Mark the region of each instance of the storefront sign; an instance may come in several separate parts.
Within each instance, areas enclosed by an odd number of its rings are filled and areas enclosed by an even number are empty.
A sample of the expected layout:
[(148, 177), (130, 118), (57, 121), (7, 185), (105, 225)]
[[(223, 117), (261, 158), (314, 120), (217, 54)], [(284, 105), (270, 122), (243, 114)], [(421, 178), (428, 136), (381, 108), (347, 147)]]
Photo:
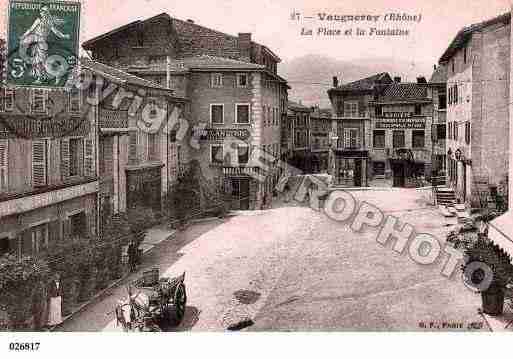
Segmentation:
[(80, 2), (44, 1), (10, 0), (9, 5), (7, 81), (10, 85), (51, 88), (60, 88), (64, 87), (76, 63), (79, 49), (80, 13)]
[(407, 118), (409, 119), (401, 118), (393, 118), (395, 119), (380, 120), (376, 122), (375, 128), (378, 129), (425, 129), (425, 119), (417, 119)]
[(0, 116), (0, 138), (14, 138), (16, 137), (28, 139), (43, 138), (57, 138), (65, 136), (84, 136), (88, 134), (90, 130), (90, 123), (87, 117), (83, 116), (70, 116), (66, 114), (60, 114), (53, 117), (49, 117), (33, 118), (20, 115), (10, 115)]
[(219, 140), (223, 140), (230, 137), (237, 138), (243, 140), (247, 139), (251, 136), (247, 129), (206, 129), (202, 131), (200, 137), (201, 140), (215, 141)]
[(391, 119), (400, 118), (411, 118), (413, 114), (414, 113), (408, 112), (383, 112), (382, 115), (383, 118), (393, 118)]

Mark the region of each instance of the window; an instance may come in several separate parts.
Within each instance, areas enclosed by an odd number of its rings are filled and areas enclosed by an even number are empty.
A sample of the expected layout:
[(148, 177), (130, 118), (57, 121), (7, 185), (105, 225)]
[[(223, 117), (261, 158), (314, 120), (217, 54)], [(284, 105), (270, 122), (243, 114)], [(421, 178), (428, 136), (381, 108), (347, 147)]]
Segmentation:
[(7, 112), (13, 111), (14, 107), (14, 101), (15, 91), (12, 89), (5, 88), (4, 91), (4, 103), (3, 101), (4, 106), (4, 110)]
[(439, 100), (439, 109), (442, 110), (442, 109), (446, 109), (447, 105), (447, 98), (446, 94), (439, 94), (438, 98)]
[(212, 104), (210, 110), (211, 114), (211, 124), (223, 124), (224, 122), (224, 105), (222, 104)]
[(464, 47), (463, 50), (463, 61), (465, 65), (467, 62), (467, 47)]
[(244, 88), (248, 86), (248, 75), (244, 73), (239, 73), (241, 74), (237, 74), (237, 87), (242, 88)]
[(457, 122), (453, 122), (453, 127), (454, 125), (453, 132), (454, 138), (452, 138), (456, 141), (458, 141), (459, 135), (459, 123)]
[(215, 88), (219, 88), (223, 86), (223, 75), (220, 73), (213, 73), (211, 76), (211, 87)]
[(405, 135), (404, 131), (400, 130), (394, 130), (393, 133), (393, 148), (404, 148), (405, 146)]
[(437, 139), (440, 140), (445, 140), (446, 138), (446, 125), (444, 124), (438, 124), (436, 129), (437, 133)]
[(471, 127), (470, 122), (467, 121), (465, 124), (465, 142), (468, 144), (470, 144), (471, 140)]
[(49, 232), (48, 223), (41, 225), (31, 228), (32, 236), (32, 253), (38, 253), (43, 251), (48, 248), (49, 236)]
[(382, 117), (383, 111), (383, 107), (379, 105), (376, 105), (375, 110), (375, 117), (380, 118), (378, 117)]
[(236, 123), (239, 124), (249, 124), (249, 119), (250, 105), (248, 104), (236, 104)]
[(68, 111), (72, 113), (78, 113), (80, 112), (81, 98), (81, 94), (79, 90), (77, 89), (71, 89), (68, 94), (69, 98), (68, 105)]
[(87, 235), (87, 220), (85, 212), (82, 212), (69, 216), (70, 234), (71, 238), (84, 237)]
[(0, 237), (0, 257), (1, 257), (9, 253), (10, 246), (9, 243), (9, 238), (5, 237), (6, 238), (2, 237), (1, 239)]
[(374, 130), (373, 133), (373, 147), (376, 148), (385, 148), (385, 130)]
[(347, 117), (358, 117), (358, 103), (356, 102), (344, 102), (344, 116)]
[(47, 185), (47, 140), (37, 140), (32, 142), (32, 181), (33, 187), (39, 187)]
[(158, 146), (158, 134), (156, 133), (149, 133), (148, 136), (148, 160), (151, 161), (157, 161), (159, 158), (158, 153), (159, 155)]
[(223, 145), (217, 144), (215, 145), (211, 145), (211, 163), (216, 164), (223, 164), (224, 160), (224, 158)]
[(345, 128), (344, 131), (344, 147), (347, 148), (358, 148), (359, 146), (359, 129), (355, 128)]
[(0, 192), (4, 192), (8, 190), (8, 140), (6, 139), (0, 139)]
[(249, 146), (247, 145), (238, 145), (237, 150), (238, 160), (238, 164), (240, 165), (244, 165), (248, 163), (249, 159)]
[(421, 148), (425, 147), (425, 131), (423, 130), (416, 130), (412, 131), (412, 147), (415, 148)]
[(82, 139), (69, 139), (69, 161), (70, 169), (69, 176), (78, 176), (82, 175), (81, 167), (83, 155), (83, 143)]
[(267, 118), (266, 106), (264, 104), (263, 107), (263, 124), (264, 128), (266, 126)]
[(453, 122), (449, 122), (448, 125), (447, 137), (450, 139), (452, 139), (452, 128)]
[(384, 176), (385, 174), (385, 162), (377, 161), (379, 162), (373, 162), (373, 172), (374, 176)]
[(31, 112), (34, 113), (46, 113), (46, 108), (47, 94), (46, 90), (40, 89), (33, 89), (31, 92)]
[(453, 57), (451, 61), (451, 66), (452, 72), (454, 75), (455, 71), (455, 61)]
[(414, 115), (419, 116), (422, 114), (422, 106), (420, 104), (416, 104), (414, 107)]

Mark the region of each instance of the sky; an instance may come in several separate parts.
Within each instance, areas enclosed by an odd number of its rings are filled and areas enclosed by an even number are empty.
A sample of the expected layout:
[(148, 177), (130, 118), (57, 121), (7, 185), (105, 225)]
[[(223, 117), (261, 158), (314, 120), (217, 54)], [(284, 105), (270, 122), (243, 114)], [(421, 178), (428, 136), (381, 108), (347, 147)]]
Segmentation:
[[(308, 54), (318, 54), (332, 57), (339, 60), (356, 61), (361, 58), (377, 57), (394, 58), (415, 62), (435, 63), (459, 29), (470, 24), (491, 18), (510, 9), (510, 0), (465, 1), (461, 0), (369, 0), (348, 1), (332, 0), (284, 0), (280, 1), (264, 0), (218, 0), (214, 1), (195, 0), (83, 0), (81, 42), (137, 19), (144, 19), (163, 12), (182, 20), (191, 19), (199, 24), (234, 35), (240, 32), (251, 32), (253, 40), (268, 46), (284, 60), (288, 60)], [(318, 13), (349, 15), (384, 15), (390, 13), (422, 15), (421, 22), (387, 22), (381, 21), (373, 25), (369, 22), (355, 23), (325, 22), (310, 20), (293, 21), (289, 18), (293, 12), (316, 17)], [(368, 30), (372, 26), (379, 28), (393, 28), (408, 29), (411, 35), (395, 37), (348, 36), (300, 36), (302, 27), (313, 29), (315, 33), (319, 27), (344, 30), (357, 27)], [(0, 0), (0, 29), (6, 30), (6, 12), (8, 0)]]

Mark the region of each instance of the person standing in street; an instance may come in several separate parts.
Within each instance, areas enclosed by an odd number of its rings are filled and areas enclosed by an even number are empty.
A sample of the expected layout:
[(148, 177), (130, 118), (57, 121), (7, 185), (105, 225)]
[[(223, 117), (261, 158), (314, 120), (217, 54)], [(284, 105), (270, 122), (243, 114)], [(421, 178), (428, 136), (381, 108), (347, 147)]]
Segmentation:
[(59, 274), (57, 272), (50, 283), (49, 290), (49, 307), (48, 326), (51, 327), (56, 326), (62, 323), (62, 294), (63, 292)]

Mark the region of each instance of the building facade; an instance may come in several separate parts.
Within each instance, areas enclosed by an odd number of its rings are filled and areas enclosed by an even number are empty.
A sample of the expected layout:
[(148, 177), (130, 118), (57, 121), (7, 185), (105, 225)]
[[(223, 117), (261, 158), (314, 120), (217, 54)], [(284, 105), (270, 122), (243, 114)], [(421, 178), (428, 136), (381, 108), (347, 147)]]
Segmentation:
[(292, 101), (288, 101), (287, 121), (291, 127), (290, 134), (292, 141), (292, 152), (288, 162), (292, 166), (299, 170), (307, 173), (311, 173), (310, 131), (310, 117), (312, 110), (311, 108)]
[(327, 173), (329, 168), (330, 136), (332, 132), (332, 114), (330, 109), (321, 109), (318, 107), (314, 107), (312, 112), (310, 115), (310, 126), (309, 133), (310, 135), (311, 173)]
[(432, 176), (445, 177), (446, 175), (447, 151), (446, 147), (447, 119), (447, 93), (446, 89), (447, 83), (447, 70), (446, 66), (436, 66), (429, 82), (430, 87), (432, 88), (433, 108), (432, 142)]
[(189, 126), (196, 135), (200, 147), (191, 150), (186, 161), (198, 161), (203, 185), (213, 191), (221, 187), (227, 191), (231, 209), (251, 209), (260, 208), (270, 203), (272, 189), (278, 176), (276, 168), (253, 163), (259, 152), (264, 152), (278, 158), (280, 153), (280, 123), (286, 114), (287, 94), (288, 87), (285, 80), (277, 75), (277, 64), (280, 60), (270, 49), (251, 40), (251, 34), (241, 33), (236, 37), (203, 27), (192, 22), (175, 19), (164, 13), (152, 18), (127, 25), (84, 43), (84, 48), (90, 51), (95, 59), (173, 89), (176, 95), (187, 99), (190, 104)]
[(449, 185), (454, 189), (459, 200), (468, 204), (477, 201), (473, 193), (477, 186), (497, 186), (507, 176), (509, 137), (503, 135), (509, 131), (509, 85), (507, 80), (510, 70), (510, 39), (511, 35), (510, 22), (511, 17), (509, 13), (484, 22), (466, 27), (459, 32), (441, 57), (439, 63), (447, 67), (447, 168)]
[(369, 186), (369, 170), (370, 164), (369, 151), (372, 147), (371, 126), (371, 104), (374, 100), (379, 87), (392, 82), (388, 73), (381, 73), (353, 82), (339, 85), (338, 79), (334, 76), (333, 87), (328, 93), (332, 106), (333, 116), (332, 131), (334, 135), (332, 139), (332, 161), (330, 161), (330, 172), (333, 176), (334, 184), (352, 187)]
[(52, 243), (61, 239), (96, 237), (98, 229), (97, 218), (99, 184), (97, 168), (97, 125), (96, 108), (86, 105), (85, 98), (88, 94), (77, 90), (55, 90), (2, 87), (1, 91), (0, 112), (0, 255), (8, 252), (19, 255), (36, 255), (46, 251)]

